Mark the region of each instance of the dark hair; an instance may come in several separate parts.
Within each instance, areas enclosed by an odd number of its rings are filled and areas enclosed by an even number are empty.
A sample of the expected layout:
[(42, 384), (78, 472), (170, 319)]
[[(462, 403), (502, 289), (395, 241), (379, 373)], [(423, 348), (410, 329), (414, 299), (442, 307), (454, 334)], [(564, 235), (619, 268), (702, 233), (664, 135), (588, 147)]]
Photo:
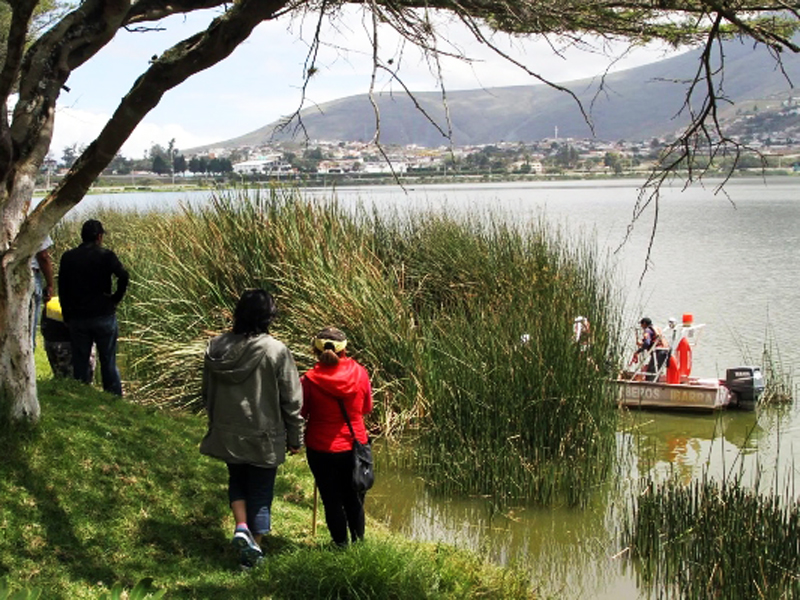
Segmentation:
[(645, 317), (641, 319), (640, 324), (640, 325), (651, 326), (652, 324), (652, 320), (650, 319), (651, 318)]
[(338, 342), (347, 342), (346, 335), (340, 329), (333, 327), (327, 327), (320, 330), (316, 335), (312, 344), (315, 353), (318, 357), (319, 362), (326, 365), (333, 366), (338, 365), (340, 357), (346, 356), (343, 348), (338, 354), (335, 350), (334, 345), (330, 342), (325, 343), (322, 349), (318, 348), (316, 344), (316, 340), (330, 340)]
[(81, 231), (81, 238), (83, 242), (94, 242), (98, 239), (100, 235), (106, 233), (101, 223), (99, 220), (91, 219), (83, 223)]
[(270, 325), (277, 315), (277, 309), (273, 298), (270, 293), (262, 289), (251, 289), (245, 291), (240, 298), (234, 312), (233, 332), (239, 334), (250, 336), (267, 333)]

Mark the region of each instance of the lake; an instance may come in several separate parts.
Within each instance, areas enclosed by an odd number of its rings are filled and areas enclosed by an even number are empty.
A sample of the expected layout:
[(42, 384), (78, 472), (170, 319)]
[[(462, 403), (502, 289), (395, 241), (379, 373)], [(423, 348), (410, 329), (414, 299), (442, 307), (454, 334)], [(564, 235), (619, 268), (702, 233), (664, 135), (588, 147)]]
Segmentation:
[[(696, 323), (706, 324), (694, 356), (694, 375), (724, 377), (726, 367), (761, 363), (761, 351), (768, 342), (786, 371), (792, 373), (800, 351), (794, 320), (800, 312), (800, 272), (797, 261), (800, 232), (800, 178), (731, 179), (721, 193), (715, 193), (714, 183), (683, 189), (679, 184), (664, 189), (659, 203), (657, 230), (653, 238), (654, 205), (645, 210), (626, 239), (638, 193), (636, 181), (506, 183), (416, 186), (403, 190), (397, 186), (338, 188), (335, 193), (343, 205), (409, 210), (488, 211), (517, 222), (545, 219), (568, 236), (590, 236), (604, 250), (617, 273), (631, 327), (631, 350), (637, 322), (644, 315), (663, 327), (669, 318), (691, 313)], [(615, 540), (616, 515), (611, 490), (599, 490), (596, 502), (587, 510), (517, 508), (502, 515), (492, 515), (482, 500), (433, 499), (414, 473), (381, 472), (379, 463), (377, 484), (368, 496), (368, 512), (412, 538), (447, 541), (479, 552), (500, 563), (516, 563), (531, 569), (535, 580), (546, 582), (545, 590), (563, 598), (636, 599), (646, 596), (637, 586), (635, 574), (626, 571)], [(752, 474), (757, 460), (779, 487), (800, 461), (800, 418), (795, 406), (762, 409), (754, 413), (727, 412), (717, 415), (633, 414), (624, 420), (618, 435), (620, 448), (633, 448), (622, 474), (623, 483), (634, 480), (641, 469), (674, 470), (687, 482), (705, 468), (718, 477), (741, 464)], [(202, 201), (208, 192), (99, 195), (87, 197), (76, 211), (86, 216), (100, 204), (142, 208), (175, 206), (179, 200)], [(315, 198), (329, 197), (331, 191), (308, 191)]]

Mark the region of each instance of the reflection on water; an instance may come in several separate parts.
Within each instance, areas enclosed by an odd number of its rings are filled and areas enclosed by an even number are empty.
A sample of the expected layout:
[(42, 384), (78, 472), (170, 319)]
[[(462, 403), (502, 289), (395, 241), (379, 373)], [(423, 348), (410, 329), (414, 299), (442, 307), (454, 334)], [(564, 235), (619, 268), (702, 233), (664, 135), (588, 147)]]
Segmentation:
[(639, 466), (636, 472), (644, 472), (653, 469), (668, 470), (679, 476), (681, 481), (688, 482), (702, 470), (717, 467), (721, 469), (734, 463), (739, 458), (757, 451), (759, 441), (769, 432), (760, 424), (756, 412), (720, 412), (716, 414), (651, 413), (643, 412), (628, 412), (623, 420), (623, 428), (633, 442)]
[(378, 476), (375, 486), (368, 496), (368, 512), (410, 538), (418, 540), (441, 541), (472, 550), (496, 563), (517, 566), (530, 572), (534, 584), (542, 584), (546, 591), (562, 595), (568, 588), (572, 594), (596, 596), (594, 591), (609, 586), (609, 576), (616, 571), (609, 553), (613, 542), (606, 522), (610, 509), (607, 503), (610, 490), (598, 490), (595, 501), (589, 508), (582, 510), (562, 508), (545, 509), (518, 507), (503, 513), (492, 513), (489, 503), (479, 499), (445, 499), (435, 497), (427, 491), (422, 479), (407, 471), (384, 469), (379, 449)]

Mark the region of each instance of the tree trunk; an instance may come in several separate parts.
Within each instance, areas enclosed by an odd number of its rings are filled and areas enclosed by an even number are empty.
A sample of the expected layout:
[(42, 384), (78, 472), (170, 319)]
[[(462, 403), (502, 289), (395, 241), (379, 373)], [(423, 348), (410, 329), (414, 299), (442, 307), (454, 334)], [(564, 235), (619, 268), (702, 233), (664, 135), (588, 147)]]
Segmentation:
[[(248, 37), (257, 24), (272, 17), (286, 4), (285, 0), (240, 0), (213, 21), (206, 30), (191, 36), (163, 53), (136, 81), (95, 141), (90, 144), (60, 184), (32, 211), (28, 213), (36, 175), (50, 144), (56, 98), (69, 73), (110, 40), (130, 8), (128, 0), (92, 0), (66, 17), (61, 24), (45, 33), (31, 49), (33, 59), (26, 61), (11, 129), (3, 126), (8, 111), (0, 107), (0, 178), (0, 220), (0, 410), (14, 421), (36, 421), (40, 415), (30, 328), (30, 302), (33, 286), (29, 261), (47, 234), (71, 208), (78, 204), (101, 171), (107, 166), (135, 128), (166, 92), (195, 74), (223, 60)], [(17, 154), (13, 167), (3, 162), (3, 135), (9, 135)], [(188, 10), (221, 4), (221, 0), (187, 0)], [(0, 70), (0, 93), (5, 81)], [(150, 5), (145, 1), (135, 6)]]
[(26, 261), (13, 264), (4, 260), (0, 265), (0, 275), (2, 279), (2, 289), (0, 289), (0, 409), (2, 413), (1, 419), (9, 418), (16, 422), (23, 421), (36, 422), (41, 414), (37, 394), (35, 365), (30, 327), (30, 309), (33, 287), (30, 264)]

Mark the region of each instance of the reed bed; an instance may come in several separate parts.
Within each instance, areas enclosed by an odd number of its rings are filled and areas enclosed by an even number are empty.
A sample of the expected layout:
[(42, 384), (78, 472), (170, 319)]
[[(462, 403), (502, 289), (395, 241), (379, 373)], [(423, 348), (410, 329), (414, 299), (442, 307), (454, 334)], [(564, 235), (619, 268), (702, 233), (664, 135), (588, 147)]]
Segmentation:
[(775, 335), (774, 327), (768, 323), (765, 331), (763, 344), (761, 348), (760, 361), (753, 356), (744, 340), (740, 339), (736, 340), (742, 354), (745, 364), (760, 364), (764, 383), (764, 389), (759, 399), (759, 405), (792, 404), (795, 394), (795, 384), (792, 370), (787, 368), (780, 354), (780, 347)]
[[(243, 288), (263, 287), (275, 294), (280, 313), (272, 332), (292, 349), (301, 370), (311, 366), (310, 337), (325, 324), (345, 329), (356, 358), (369, 368), (375, 390), (376, 407), (371, 424), (374, 431), (413, 445), (413, 462), (430, 486), (445, 493), (487, 496), (502, 504), (520, 501), (582, 505), (608, 473), (613, 460), (616, 413), (606, 382), (606, 364), (616, 360), (619, 316), (612, 281), (589, 244), (574, 244), (540, 222), (521, 227), (486, 215), (461, 216), (432, 212), (403, 215), (344, 209), (334, 201), (306, 201), (296, 191), (277, 188), (267, 192), (214, 194), (206, 203), (167, 213), (124, 216), (125, 232), (113, 245), (132, 272), (130, 296), (121, 307), (126, 384), (138, 400), (198, 410), (203, 350), (208, 338), (230, 326), (230, 312)], [(571, 341), (573, 318), (579, 314), (590, 317), (593, 333), (588, 346)]]
[(800, 506), (789, 489), (781, 495), (771, 490), (760, 492), (758, 482), (749, 489), (736, 477), (728, 481), (714, 481), (705, 476), (684, 485), (674, 478), (658, 484), (650, 477), (643, 481), (621, 535), (622, 543), (630, 549), (630, 559), (641, 583), (651, 590), (652, 597), (698, 599), (724, 598), (735, 600), (797, 598), (800, 594)]
[(762, 352), (762, 366), (764, 381), (764, 390), (759, 400), (759, 404), (792, 404), (795, 394), (795, 386), (792, 373), (786, 369), (780, 355), (779, 349), (771, 336), (764, 345)]

